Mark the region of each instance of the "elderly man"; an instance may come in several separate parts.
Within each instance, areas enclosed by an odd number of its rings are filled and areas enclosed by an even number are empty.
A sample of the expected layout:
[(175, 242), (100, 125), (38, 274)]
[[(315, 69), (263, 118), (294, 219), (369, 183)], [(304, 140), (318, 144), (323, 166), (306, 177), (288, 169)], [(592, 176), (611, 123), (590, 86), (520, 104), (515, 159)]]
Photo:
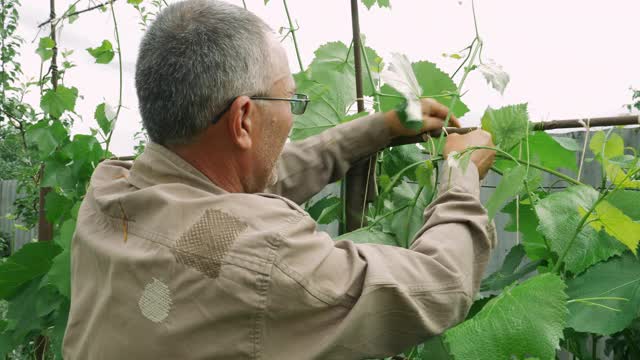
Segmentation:
[[(108, 160), (97, 167), (80, 211), (72, 248), (72, 297), (70, 317), (64, 341), (64, 359), (355, 359), (390, 356), (445, 330), (464, 318), (477, 290), (494, 240), (485, 211), (479, 201), (479, 181), (494, 160), (492, 151), (476, 150), (466, 171), (444, 167), (448, 181), (441, 185), (440, 194), (425, 212), (425, 223), (410, 249), (332, 240), (327, 233), (317, 231), (315, 221), (299, 206), (329, 183), (340, 179), (353, 163), (385, 147), (394, 137), (416, 134), (402, 126), (395, 112), (379, 113), (344, 124), (303, 141), (285, 144), (295, 114), (305, 111), (305, 97), (297, 95), (285, 52), (265, 23), (245, 9), (214, 0), (189, 0), (169, 6), (157, 18), (143, 38), (136, 67), (136, 86), (144, 125), (152, 142), (133, 164)], [(445, 154), (474, 145), (491, 145), (490, 135), (481, 131), (447, 138)], [(441, 128), (448, 110), (433, 100), (423, 101), (424, 131)]]

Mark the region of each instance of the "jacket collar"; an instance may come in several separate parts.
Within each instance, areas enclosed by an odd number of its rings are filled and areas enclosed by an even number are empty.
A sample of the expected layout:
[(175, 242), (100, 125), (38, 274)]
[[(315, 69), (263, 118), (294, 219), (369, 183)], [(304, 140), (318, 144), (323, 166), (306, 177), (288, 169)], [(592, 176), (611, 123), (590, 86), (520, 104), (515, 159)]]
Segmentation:
[(187, 185), (209, 192), (216, 194), (222, 194), (228, 192), (216, 185), (202, 173), (178, 155), (170, 150), (159, 144), (151, 142), (147, 144), (144, 151), (134, 162), (129, 175), (129, 182), (133, 185), (139, 188), (144, 188), (162, 184), (175, 183), (179, 183)]

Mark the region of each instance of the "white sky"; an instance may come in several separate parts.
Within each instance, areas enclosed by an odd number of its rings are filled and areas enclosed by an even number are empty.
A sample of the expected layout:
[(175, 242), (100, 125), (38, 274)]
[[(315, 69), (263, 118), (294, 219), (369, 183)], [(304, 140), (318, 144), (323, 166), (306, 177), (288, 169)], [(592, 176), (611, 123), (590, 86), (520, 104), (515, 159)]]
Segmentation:
[[(479, 72), (470, 74), (464, 90), (469, 90), (463, 99), (472, 111), (462, 119), (465, 126), (477, 125), (486, 106), (496, 107), (528, 101), (531, 119), (535, 121), (556, 119), (618, 115), (625, 112), (623, 105), (630, 102), (630, 86), (640, 87), (640, 53), (637, 36), (640, 0), (587, 1), (583, 0), (476, 0), (480, 34), (485, 44), (483, 59), (494, 59), (512, 77), (503, 97), (487, 85)], [(458, 65), (458, 60), (442, 58), (441, 54), (455, 52), (467, 46), (474, 36), (471, 2), (467, 0), (391, 0), (392, 10), (373, 7), (369, 12), (363, 5), (360, 12), (362, 33), (367, 36), (367, 44), (377, 50), (383, 58), (388, 59), (391, 52), (404, 52), (412, 61), (427, 60), (437, 63), (445, 72), (452, 73)], [(108, 65), (93, 64), (93, 58), (83, 49), (99, 46), (103, 38), (115, 44), (111, 14), (94, 11), (80, 16), (79, 20), (63, 28), (59, 41), (63, 49), (76, 49), (70, 60), (79, 66), (71, 69), (65, 79), (65, 86), (76, 86), (84, 98), (77, 101), (76, 109), (84, 121), (75, 123), (74, 132), (87, 133), (90, 127), (97, 127), (93, 115), (96, 106), (103, 101), (116, 105), (118, 92), (118, 72), (117, 57)], [(297, 34), (303, 61), (307, 66), (313, 57), (313, 51), (326, 42), (339, 40), (349, 44), (351, 37), (350, 8), (347, 0), (288, 0), (289, 10), (301, 27)], [(140, 128), (134, 84), (134, 70), (138, 44), (142, 35), (137, 11), (124, 0), (118, 0), (115, 5), (120, 32), (124, 67), (124, 105), (112, 144), (112, 151), (119, 155), (132, 154), (133, 134)], [(37, 24), (49, 18), (48, 0), (23, 0), (19, 33), (26, 40), (21, 57), (24, 73), (37, 77), (41, 60), (35, 52), (38, 44), (37, 36), (47, 36), (48, 29), (37, 35)], [(246, 0), (247, 6), (275, 29), (288, 25), (282, 2), (273, 0), (265, 6), (263, 0)], [(292, 44), (287, 39), (285, 43), (293, 72), (299, 70)], [(57, 0), (57, 13), (62, 14), (73, 0)], [(36, 94), (32, 94), (26, 99), (38, 107)], [(83, 0), (77, 5), (77, 9), (87, 8), (89, 1)], [(230, 0), (241, 6), (242, 0)]]

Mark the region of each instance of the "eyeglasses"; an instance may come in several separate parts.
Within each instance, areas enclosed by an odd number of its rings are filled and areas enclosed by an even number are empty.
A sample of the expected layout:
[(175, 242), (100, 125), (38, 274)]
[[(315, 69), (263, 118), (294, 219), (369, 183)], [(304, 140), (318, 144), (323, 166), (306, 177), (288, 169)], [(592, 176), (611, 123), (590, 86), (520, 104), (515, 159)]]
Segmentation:
[[(259, 96), (251, 96), (249, 99), (258, 100), (290, 101), (291, 110), (292, 114), (301, 115), (305, 112), (307, 107), (310, 100), (307, 95), (303, 94), (295, 94), (290, 98), (265, 97)], [(217, 123), (220, 119), (230, 108), (233, 102), (237, 98), (235, 98), (229, 102), (229, 103), (219, 114), (213, 117), (212, 122), (213, 124)]]

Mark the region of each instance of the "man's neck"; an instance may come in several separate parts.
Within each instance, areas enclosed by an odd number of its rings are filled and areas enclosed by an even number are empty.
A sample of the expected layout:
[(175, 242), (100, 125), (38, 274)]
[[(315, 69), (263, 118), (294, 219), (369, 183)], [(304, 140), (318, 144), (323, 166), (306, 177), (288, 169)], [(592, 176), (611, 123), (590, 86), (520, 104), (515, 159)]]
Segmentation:
[[(200, 149), (198, 145), (175, 145), (170, 147), (171, 150), (207, 177), (213, 183), (224, 190), (233, 193), (246, 192), (240, 173), (240, 167), (238, 163), (232, 160), (234, 157), (221, 151), (219, 152), (211, 151), (207, 152)], [(213, 154), (210, 156), (201, 156), (207, 153)]]

